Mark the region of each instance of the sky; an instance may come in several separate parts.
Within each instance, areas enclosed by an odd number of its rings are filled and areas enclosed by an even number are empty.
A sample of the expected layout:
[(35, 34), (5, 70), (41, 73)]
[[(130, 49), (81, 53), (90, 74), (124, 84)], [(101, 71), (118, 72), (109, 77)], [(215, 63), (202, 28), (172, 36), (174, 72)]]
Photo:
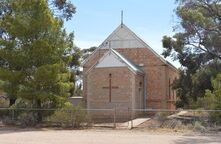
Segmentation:
[[(76, 7), (76, 13), (70, 21), (64, 23), (66, 24), (64, 25), (68, 32), (74, 32), (75, 37), (74, 42), (78, 47), (83, 48), (88, 48), (94, 46), (98, 46), (119, 26), (121, 22), (121, 11), (122, 9), (124, 14), (123, 19), (123, 23), (126, 25), (142, 39), (153, 49), (160, 55), (163, 51), (162, 44), (161, 40), (164, 35), (173, 36), (173, 28), (176, 24), (174, 9), (176, 8), (175, 0), (71, 0)], [(181, 65), (177, 62), (175, 62), (170, 59), (166, 59), (178, 67)]]

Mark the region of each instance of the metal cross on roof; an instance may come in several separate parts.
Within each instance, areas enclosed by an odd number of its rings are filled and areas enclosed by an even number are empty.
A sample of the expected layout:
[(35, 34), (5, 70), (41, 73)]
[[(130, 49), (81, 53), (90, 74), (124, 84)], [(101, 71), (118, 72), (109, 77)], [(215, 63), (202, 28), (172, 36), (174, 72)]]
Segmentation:
[(123, 26), (123, 9), (121, 12), (121, 29)]

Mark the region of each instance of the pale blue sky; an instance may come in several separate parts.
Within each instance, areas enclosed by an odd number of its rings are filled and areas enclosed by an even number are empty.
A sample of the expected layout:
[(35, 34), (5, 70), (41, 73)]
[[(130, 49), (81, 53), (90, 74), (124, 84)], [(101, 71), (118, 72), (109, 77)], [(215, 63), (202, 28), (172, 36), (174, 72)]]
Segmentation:
[[(126, 25), (133, 31), (149, 45), (159, 54), (161, 54), (163, 50), (161, 40), (164, 35), (173, 35), (172, 28), (176, 23), (176, 20), (174, 12), (175, 6), (176, 8), (175, 0), (72, 0), (73, 4), (77, 7), (77, 12), (71, 20), (65, 23), (65, 27), (69, 33), (70, 32), (74, 31), (75, 37), (74, 41), (77, 46), (81, 48), (88, 48), (92, 46), (99, 46), (108, 35), (120, 24), (121, 10), (125, 11), (124, 12), (124, 24)], [(176, 67), (180, 65), (176, 62), (172, 62)]]

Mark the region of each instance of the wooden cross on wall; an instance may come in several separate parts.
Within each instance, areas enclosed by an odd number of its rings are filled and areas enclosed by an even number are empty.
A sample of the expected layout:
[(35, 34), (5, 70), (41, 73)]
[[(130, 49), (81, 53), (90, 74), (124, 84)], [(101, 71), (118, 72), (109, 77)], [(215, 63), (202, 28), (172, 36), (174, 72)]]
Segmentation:
[(113, 89), (118, 89), (118, 86), (112, 86), (112, 74), (109, 74), (109, 86), (105, 87), (102, 88), (105, 89), (109, 89), (109, 102), (111, 102), (112, 90)]

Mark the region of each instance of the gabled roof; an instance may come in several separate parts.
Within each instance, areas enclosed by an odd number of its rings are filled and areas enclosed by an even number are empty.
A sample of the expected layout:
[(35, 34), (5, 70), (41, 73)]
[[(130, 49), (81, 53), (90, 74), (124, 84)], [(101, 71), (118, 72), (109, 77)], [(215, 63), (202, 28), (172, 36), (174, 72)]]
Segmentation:
[(113, 49), (108, 49), (110, 50), (106, 52), (103, 56), (103, 57), (100, 58), (99, 61), (86, 72), (87, 73), (93, 69), (94, 67), (98, 68), (109, 67), (128, 67), (132, 72), (136, 73), (143, 74), (143, 72), (141, 68), (130, 61), (119, 53)]
[(101, 57), (98, 61), (98, 65), (97, 63), (96, 68), (112, 67), (127, 67), (127, 64), (114, 53), (112, 49), (111, 49), (102, 56), (104, 57)]
[(150, 47), (144, 42), (134, 33), (125, 25), (123, 24), (119, 25), (107, 38), (107, 39), (98, 47), (102, 49), (115, 48), (143, 48)]
[(97, 50), (101, 49), (105, 49), (128, 48), (146, 48), (148, 49), (157, 57), (165, 64), (171, 67), (176, 70), (178, 69), (164, 59), (158, 54), (146, 43), (140, 38), (131, 30), (124, 24), (121, 24), (111, 33), (97, 49), (85, 60), (83, 61), (82, 65), (84, 65)]

